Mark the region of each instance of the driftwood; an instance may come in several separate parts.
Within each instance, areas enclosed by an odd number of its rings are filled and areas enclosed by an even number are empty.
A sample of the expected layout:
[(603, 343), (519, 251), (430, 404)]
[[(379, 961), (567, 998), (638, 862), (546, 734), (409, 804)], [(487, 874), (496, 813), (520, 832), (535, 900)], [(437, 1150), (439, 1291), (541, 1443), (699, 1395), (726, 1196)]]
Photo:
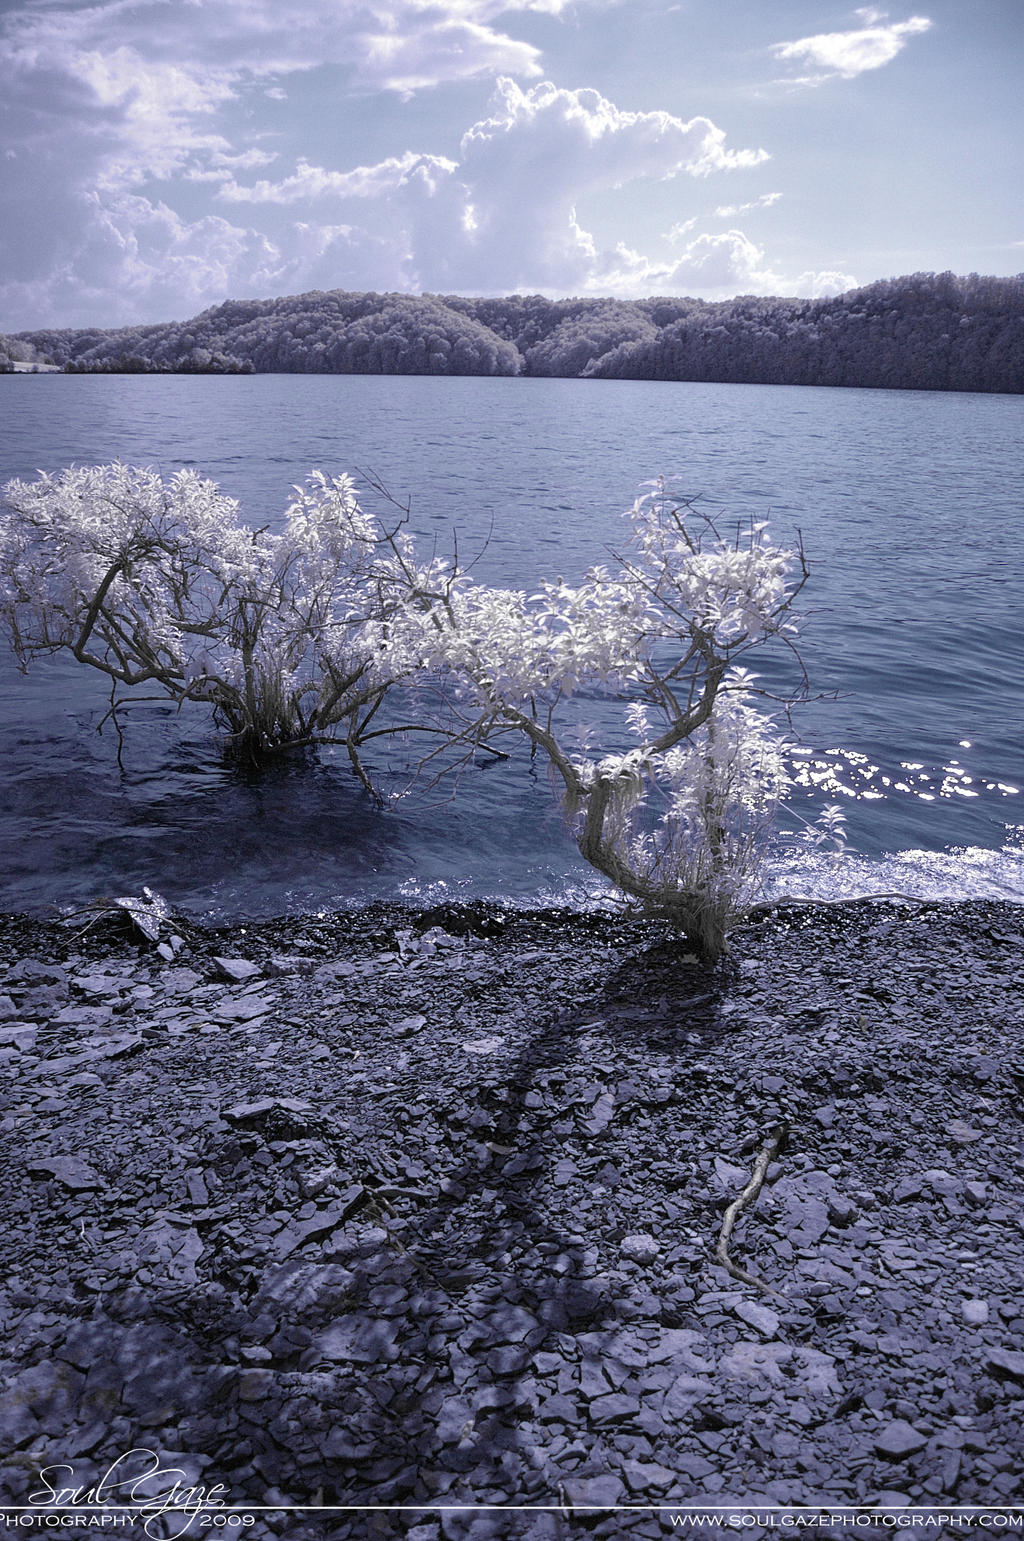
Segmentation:
[(715, 1252), (716, 1259), (731, 1276), (777, 1298), (782, 1298), (774, 1288), (733, 1261), (729, 1253), (729, 1243), (737, 1218), (757, 1197), (762, 1188), (769, 1165), (781, 1148), (788, 1132), (788, 1125), (783, 1122), (773, 1127), (769, 1138), (759, 1153), (750, 1180), (737, 1199), (729, 1205), (724, 1216)]

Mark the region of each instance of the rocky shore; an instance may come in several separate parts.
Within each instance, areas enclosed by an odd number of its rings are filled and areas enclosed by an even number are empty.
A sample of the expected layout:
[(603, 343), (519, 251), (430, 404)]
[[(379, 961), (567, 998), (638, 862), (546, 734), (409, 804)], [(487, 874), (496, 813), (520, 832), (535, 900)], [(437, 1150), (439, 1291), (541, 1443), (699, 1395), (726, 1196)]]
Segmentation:
[[(156, 946), (120, 915), (83, 927), (0, 920), (4, 1284), (0, 1373), (0, 1504), (36, 1506), (52, 1487), (88, 1489), (130, 1451), (252, 1513), (249, 1536), (459, 1538), (666, 1535), (673, 1513), (693, 1505), (1010, 1505), (1021, 1502), (1024, 1395), (1023, 909), (1005, 904), (870, 903), (776, 913), (738, 933), (729, 962), (711, 973), (653, 924), (613, 915), (397, 907), (209, 931), (175, 922)], [(742, 1283), (713, 1260), (724, 1211), (742, 1190), (772, 1128), (789, 1130), (731, 1244), (734, 1259), (768, 1288)], [(181, 1534), (168, 1515), (150, 1535)]]

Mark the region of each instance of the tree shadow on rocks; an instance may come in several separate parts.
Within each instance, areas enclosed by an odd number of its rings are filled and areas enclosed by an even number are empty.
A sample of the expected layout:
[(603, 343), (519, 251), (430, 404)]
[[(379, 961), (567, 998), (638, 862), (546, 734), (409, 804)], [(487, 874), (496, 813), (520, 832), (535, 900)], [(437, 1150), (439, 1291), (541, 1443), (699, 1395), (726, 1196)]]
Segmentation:
[[(678, 1324), (653, 1294), (643, 1263), (621, 1250), (644, 1196), (635, 1173), (625, 1185), (637, 1191), (620, 1198), (636, 1119), (654, 1127), (687, 1098), (679, 1078), (694, 1050), (722, 1033), (723, 974), (702, 969), (678, 943), (662, 943), (595, 981), (592, 997), (549, 1012), (521, 1041), (515, 1059), (489, 1060), (462, 1081), (456, 1106), (432, 1109), (442, 1135), (431, 1151), (436, 1187), (382, 1184), (372, 1192), (360, 1222), (324, 1243), (324, 1261), (297, 1260), (265, 1276), (251, 1310), (250, 1340), (265, 1348), (268, 1404), (241, 1418), (257, 1471), (299, 1500), (314, 1493), (325, 1504), (562, 1504), (566, 1508), (630, 1501), (622, 1445), (634, 1446), (640, 1459), (655, 1431), (648, 1408), (603, 1369), (604, 1351), (613, 1340), (636, 1359), (644, 1343), (621, 1336)], [(368, 1533), (366, 1519), (336, 1521), (326, 1534), (339, 1538)], [(703, 1266), (704, 1252), (690, 1244), (676, 1250), (676, 1267)], [(482, 1535), (528, 1534), (492, 1514)], [(562, 1533), (549, 1514), (537, 1535)]]

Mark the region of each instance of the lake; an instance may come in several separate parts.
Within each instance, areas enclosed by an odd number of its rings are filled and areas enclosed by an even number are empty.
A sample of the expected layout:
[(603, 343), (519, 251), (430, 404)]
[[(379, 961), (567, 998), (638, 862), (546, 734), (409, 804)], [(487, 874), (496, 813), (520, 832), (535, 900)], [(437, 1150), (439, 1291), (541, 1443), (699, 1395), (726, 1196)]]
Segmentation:
[[(575, 578), (622, 540), (622, 516), (642, 482), (661, 473), (731, 516), (769, 518), (776, 539), (801, 531), (813, 573), (803, 601), (802, 654), (819, 700), (800, 710), (790, 829), (829, 802), (845, 807), (851, 850), (831, 859), (783, 840), (773, 863), (779, 892), (846, 894), (896, 888), (934, 896), (1024, 898), (1021, 615), (1024, 611), (1024, 409), (1022, 397), (677, 383), (354, 376), (165, 377), (0, 375), (0, 480), (117, 458), (167, 471), (193, 465), (240, 500), (247, 524), (272, 522), (310, 468), (375, 476), (411, 507), (411, 528), (446, 551), (456, 534), (462, 560), (478, 554), (477, 577), (528, 588), (543, 576)], [(237, 918), (333, 909), (384, 896), (419, 902), (498, 895), (521, 902), (590, 902), (601, 890), (566, 835), (545, 777), (524, 761), (467, 773), (457, 790), (417, 791), (384, 812), (373, 809), (339, 753), (247, 778), (226, 769), (205, 714), (144, 701), (131, 709), (121, 769), (110, 732), (96, 734), (108, 702), (102, 678), (58, 658), (21, 675), (6, 652), (0, 662), (5, 751), (0, 769), (0, 908), (38, 913), (150, 885), (193, 916)]]

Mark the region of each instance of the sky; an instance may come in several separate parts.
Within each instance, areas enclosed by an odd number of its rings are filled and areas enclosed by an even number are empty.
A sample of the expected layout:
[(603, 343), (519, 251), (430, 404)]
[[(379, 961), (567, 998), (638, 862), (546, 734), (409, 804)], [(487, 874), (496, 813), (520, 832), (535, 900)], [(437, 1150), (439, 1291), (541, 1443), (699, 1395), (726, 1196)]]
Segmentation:
[(740, 294), (829, 295), (879, 279), (922, 270), (1008, 275), (1024, 270), (1023, 0), (925, 0), (889, 11), (818, 0), (91, 0), (0, 0), (0, 332), (47, 326), (105, 327), (185, 318), (229, 298), (269, 297), (318, 289), (638, 298), (659, 293), (721, 299)]

